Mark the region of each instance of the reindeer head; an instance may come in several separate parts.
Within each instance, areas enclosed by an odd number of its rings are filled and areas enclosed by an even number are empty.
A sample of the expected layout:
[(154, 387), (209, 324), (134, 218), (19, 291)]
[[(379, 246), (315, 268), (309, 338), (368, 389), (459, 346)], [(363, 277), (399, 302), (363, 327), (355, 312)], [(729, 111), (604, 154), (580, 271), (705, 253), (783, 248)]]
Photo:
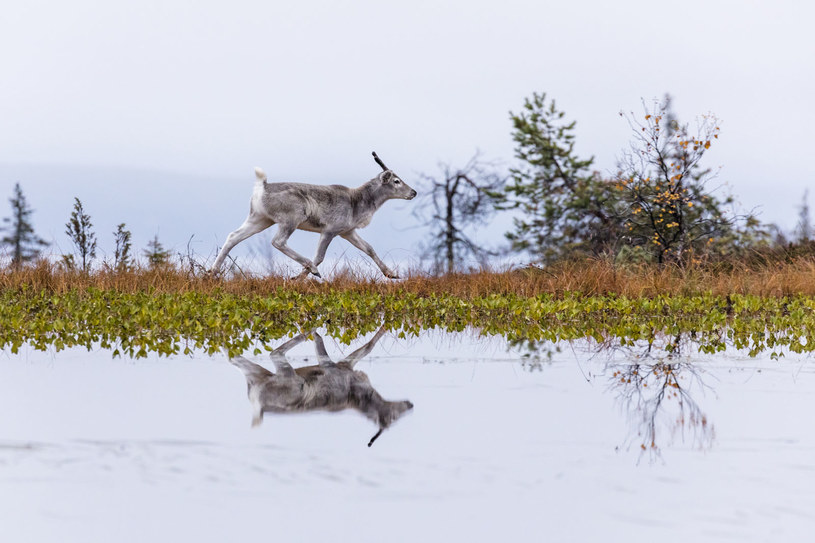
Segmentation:
[(378, 415), (380, 428), (376, 434), (371, 439), (368, 444), (370, 448), (374, 442), (382, 433), (386, 429), (408, 411), (414, 407), (411, 401), (386, 401), (379, 409)]
[(372, 152), (374, 159), (383, 171), (378, 177), (383, 191), (387, 193), (389, 198), (412, 200), (418, 193), (409, 186), (391, 170), (388, 168), (375, 152)]

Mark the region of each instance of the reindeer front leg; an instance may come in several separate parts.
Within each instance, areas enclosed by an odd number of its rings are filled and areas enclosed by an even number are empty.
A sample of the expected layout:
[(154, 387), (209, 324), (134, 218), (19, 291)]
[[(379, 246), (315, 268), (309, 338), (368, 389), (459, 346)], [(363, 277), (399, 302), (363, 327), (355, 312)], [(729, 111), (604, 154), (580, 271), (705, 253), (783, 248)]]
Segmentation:
[(399, 278), (397, 274), (385, 265), (385, 264), (378, 256), (370, 244), (365, 241), (354, 229), (353, 231), (341, 235), (342, 238), (347, 240), (353, 245), (368, 255), (377, 265), (385, 276), (392, 279), (397, 279)]

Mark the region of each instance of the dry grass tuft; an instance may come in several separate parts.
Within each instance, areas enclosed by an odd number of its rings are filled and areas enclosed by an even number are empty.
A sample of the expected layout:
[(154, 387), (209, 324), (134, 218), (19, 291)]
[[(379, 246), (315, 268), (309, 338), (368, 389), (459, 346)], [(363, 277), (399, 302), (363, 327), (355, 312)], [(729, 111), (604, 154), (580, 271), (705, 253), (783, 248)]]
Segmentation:
[(491, 270), (433, 276), (414, 271), (401, 280), (394, 281), (348, 268), (335, 269), (326, 280), (305, 279), (301, 280), (277, 275), (255, 276), (242, 274), (225, 278), (216, 278), (179, 267), (169, 266), (155, 270), (139, 268), (124, 272), (103, 269), (89, 274), (67, 271), (46, 261), (17, 271), (9, 269), (0, 270), (0, 289), (7, 291), (24, 288), (59, 293), (90, 288), (126, 292), (149, 291), (160, 293), (204, 292), (210, 293), (218, 291), (242, 295), (260, 295), (272, 293), (281, 288), (303, 293), (356, 292), (376, 292), (384, 295), (408, 292), (423, 296), (446, 294), (468, 299), (496, 294), (528, 297), (543, 294), (562, 295), (567, 292), (601, 296), (613, 294), (629, 297), (651, 297), (657, 295), (691, 295), (709, 292), (717, 295), (750, 294), (767, 297), (778, 297), (786, 295), (815, 295), (815, 259), (808, 257), (769, 264), (729, 262), (725, 265), (692, 266), (685, 268), (667, 266), (660, 268), (648, 265), (634, 266), (616, 266), (603, 259), (589, 259), (561, 263), (543, 268), (535, 267), (499, 271)]

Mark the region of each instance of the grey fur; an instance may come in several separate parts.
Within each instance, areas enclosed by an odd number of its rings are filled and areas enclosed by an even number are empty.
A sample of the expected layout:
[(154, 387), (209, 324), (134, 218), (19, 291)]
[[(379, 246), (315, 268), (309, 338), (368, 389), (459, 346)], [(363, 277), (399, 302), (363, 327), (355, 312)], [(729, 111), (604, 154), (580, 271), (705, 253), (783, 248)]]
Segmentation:
[[(269, 183), (261, 168), (255, 168), (257, 179), (250, 203), (249, 215), (240, 227), (229, 234), (213, 265), (212, 271), (218, 271), (230, 250), (240, 242), (274, 224), (278, 224), (278, 230), (272, 241), (273, 246), (302, 265), (304, 269), (300, 276), (310, 273), (320, 276), (317, 266), (323, 261), (329, 244), (336, 236), (340, 236), (367, 254), (388, 278), (399, 278), (396, 274), (385, 265), (370, 245), (355, 231), (369, 224), (376, 210), (390, 199), (413, 199), (417, 193), (395, 174), (388, 169), (358, 188), (351, 188), (340, 185), (323, 186), (299, 183)], [(309, 260), (290, 248), (286, 242), (296, 229), (321, 233), (316, 254), (313, 260)]]
[(247, 380), (248, 394), (253, 411), (253, 426), (261, 424), (264, 413), (286, 413), (312, 411), (338, 411), (350, 408), (360, 412), (378, 425), (379, 431), (369, 443), (369, 447), (380, 433), (413, 407), (410, 401), (386, 401), (372, 386), (366, 374), (353, 369), (357, 361), (370, 353), (374, 346), (385, 333), (383, 326), (370, 341), (339, 362), (333, 362), (328, 356), (321, 336), (312, 331), (319, 364), (295, 369), (290, 365), (285, 356), (286, 352), (307, 338), (307, 334), (299, 334), (276, 349), (270, 355), (277, 373), (273, 373), (241, 356), (231, 357), (230, 362), (242, 370)]

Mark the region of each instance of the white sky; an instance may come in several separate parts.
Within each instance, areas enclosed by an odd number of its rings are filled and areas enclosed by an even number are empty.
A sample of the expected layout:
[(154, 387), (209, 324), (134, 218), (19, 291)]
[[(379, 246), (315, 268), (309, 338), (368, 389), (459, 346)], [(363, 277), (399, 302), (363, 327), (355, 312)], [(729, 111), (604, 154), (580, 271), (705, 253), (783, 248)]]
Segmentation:
[[(721, 140), (709, 151), (707, 166), (723, 166), (717, 183), (725, 183), (747, 210), (757, 206), (763, 220), (793, 228), (803, 192), (815, 180), (815, 165), (808, 159), (815, 117), (809, 103), (815, 94), (813, 4), (803, 1), (579, 1), (551, 3), (536, 1), (468, 2), (188, 2), (162, 0), (133, 2), (88, 1), (7, 3), (0, 18), (0, 217), (9, 215), (6, 199), (19, 181), (35, 211), (34, 224), (40, 233), (67, 250), (64, 228), (75, 195), (83, 200), (100, 236), (100, 247), (112, 253), (111, 233), (118, 222), (127, 222), (140, 246), (157, 231), (165, 244), (180, 250), (194, 233), (198, 253), (209, 254), (245, 217), (256, 164), (273, 179), (358, 185), (378, 173), (369, 153), (375, 149), (390, 167), (415, 186), (420, 172), (434, 173), (438, 160), (461, 165), (478, 147), (489, 158), (513, 164), (508, 111), (517, 111), (532, 91), (547, 92), (577, 125), (577, 151), (595, 157), (598, 170), (611, 171), (630, 134), (618, 111), (641, 110), (640, 102), (670, 92), (682, 120), (713, 111), (722, 121)], [(387, 260), (410, 260), (420, 233), (406, 203), (390, 203), (363, 234)], [(314, 234), (301, 233), (292, 239), (310, 257), (317, 245)], [(331, 249), (356, 257), (356, 251), (339, 239)], [(506, 221), (489, 230), (493, 240), (500, 240)]]

